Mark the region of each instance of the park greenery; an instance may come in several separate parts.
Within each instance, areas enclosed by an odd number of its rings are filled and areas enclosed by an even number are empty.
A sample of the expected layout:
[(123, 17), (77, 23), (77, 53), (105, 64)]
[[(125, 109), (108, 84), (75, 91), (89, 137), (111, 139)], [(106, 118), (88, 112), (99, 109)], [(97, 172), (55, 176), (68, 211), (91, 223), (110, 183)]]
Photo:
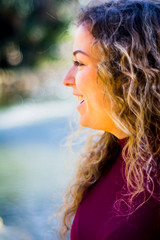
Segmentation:
[[(56, 62), (61, 60), (60, 47), (69, 37), (69, 32), (70, 24), (74, 17), (74, 14), (78, 8), (80, 1), (76, 0), (20, 0), (0, 0), (0, 26), (1, 28), (0, 41), (0, 105), (2, 106), (15, 103), (20, 100), (30, 97), (35, 88), (38, 84), (41, 85), (41, 79), (43, 79), (43, 85), (46, 78), (42, 76), (42, 72), (44, 73), (43, 67), (47, 64), (53, 64), (56, 71), (57, 66)], [(54, 75), (52, 79), (55, 79)], [(47, 82), (47, 75), (46, 80)]]

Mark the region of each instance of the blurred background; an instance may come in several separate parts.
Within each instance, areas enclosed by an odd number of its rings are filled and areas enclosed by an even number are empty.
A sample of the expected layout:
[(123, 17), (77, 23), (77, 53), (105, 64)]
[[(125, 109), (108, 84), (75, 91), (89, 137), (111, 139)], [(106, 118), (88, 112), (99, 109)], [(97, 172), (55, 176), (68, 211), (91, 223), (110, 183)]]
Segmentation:
[(62, 202), (62, 197), (66, 186), (70, 176), (74, 171), (73, 162), (73, 157), (64, 145), (65, 138), (70, 132), (69, 121), (75, 117), (75, 99), (73, 98), (71, 89), (66, 89), (62, 84), (63, 78), (67, 70), (72, 63), (72, 45), (75, 26), (71, 23), (75, 20), (78, 8), (89, 1), (84, 0), (0, 0), (0, 27), (1, 31), (0, 38), (0, 240), (42, 240), (59, 239), (54, 236), (57, 225), (56, 219), (52, 217), (57, 211), (58, 207)]

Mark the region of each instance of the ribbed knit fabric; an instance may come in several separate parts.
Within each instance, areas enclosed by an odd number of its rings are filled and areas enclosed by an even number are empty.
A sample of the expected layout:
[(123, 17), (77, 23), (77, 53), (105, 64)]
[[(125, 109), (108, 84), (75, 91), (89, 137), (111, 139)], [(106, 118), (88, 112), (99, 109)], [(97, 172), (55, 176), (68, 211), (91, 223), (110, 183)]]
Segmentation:
[[(120, 192), (125, 183), (122, 177), (122, 164), (124, 161), (120, 152), (120, 154), (112, 167), (109, 172), (103, 174), (101, 178), (92, 186), (88, 190), (83, 199), (78, 209), (73, 222), (71, 230), (71, 240), (160, 240), (160, 203), (152, 198), (141, 207), (132, 214), (129, 218), (122, 216), (117, 216), (116, 212), (113, 206), (116, 200), (117, 193)], [(126, 139), (119, 139), (119, 143), (123, 149)]]

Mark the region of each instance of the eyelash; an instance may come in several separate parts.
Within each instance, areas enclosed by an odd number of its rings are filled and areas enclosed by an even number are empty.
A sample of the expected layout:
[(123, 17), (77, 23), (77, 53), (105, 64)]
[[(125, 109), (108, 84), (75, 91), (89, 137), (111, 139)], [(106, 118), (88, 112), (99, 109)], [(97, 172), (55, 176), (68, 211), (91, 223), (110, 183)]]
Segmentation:
[(78, 67), (83, 66), (85, 65), (77, 61), (75, 61), (73, 59), (73, 61), (74, 66)]

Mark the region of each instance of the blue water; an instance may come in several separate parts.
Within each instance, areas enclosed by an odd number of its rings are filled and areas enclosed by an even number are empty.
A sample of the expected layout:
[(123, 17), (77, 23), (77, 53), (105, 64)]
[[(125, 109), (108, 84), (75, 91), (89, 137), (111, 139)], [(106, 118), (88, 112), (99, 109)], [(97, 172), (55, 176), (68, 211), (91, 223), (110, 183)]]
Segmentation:
[(39, 240), (46, 239), (44, 240), (56, 239), (53, 234), (57, 228), (56, 218), (52, 218), (52, 214), (56, 213), (62, 201), (63, 194), (71, 175), (74, 170), (72, 156), (62, 144), (64, 139), (70, 132), (69, 125), (70, 113), (66, 116), (48, 118), (25, 125), (16, 126), (9, 128), (0, 129), (0, 212), (0, 216), (4, 222), (6, 233), (0, 229), (0, 240), (22, 240), (22, 239)]
[(69, 124), (68, 125), (69, 118), (65, 117), (59, 117), (61, 118), (49, 119), (45, 120), (31, 124), (27, 126), (23, 126), (6, 129), (1, 129), (0, 132), (0, 144), (6, 144), (4, 143), (10, 144), (14, 143), (18, 144), (35, 142), (37, 143), (52, 144), (58, 146), (60, 142), (70, 131)]

